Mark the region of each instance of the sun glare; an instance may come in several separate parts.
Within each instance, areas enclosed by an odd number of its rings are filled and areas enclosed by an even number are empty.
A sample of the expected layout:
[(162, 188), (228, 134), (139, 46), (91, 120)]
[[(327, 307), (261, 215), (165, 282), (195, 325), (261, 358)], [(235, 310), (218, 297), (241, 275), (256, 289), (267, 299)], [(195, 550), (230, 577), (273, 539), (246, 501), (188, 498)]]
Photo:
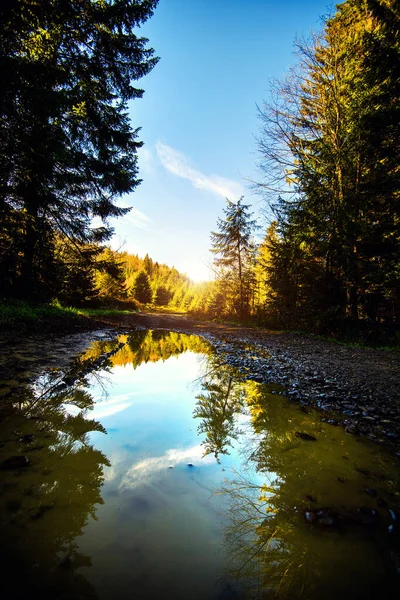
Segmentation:
[(194, 283), (198, 283), (206, 281), (210, 281), (212, 279), (212, 275), (211, 271), (208, 266), (200, 262), (193, 262), (186, 264), (183, 270), (187, 275)]

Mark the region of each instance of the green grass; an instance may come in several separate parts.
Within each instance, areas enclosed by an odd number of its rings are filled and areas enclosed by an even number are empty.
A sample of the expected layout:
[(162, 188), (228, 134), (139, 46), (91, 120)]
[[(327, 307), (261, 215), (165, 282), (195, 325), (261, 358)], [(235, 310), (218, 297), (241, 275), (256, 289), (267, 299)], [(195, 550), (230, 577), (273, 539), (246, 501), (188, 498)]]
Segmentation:
[(160, 313), (169, 314), (182, 315), (186, 315), (188, 314), (186, 310), (175, 307), (167, 306), (160, 306), (153, 304), (148, 304), (146, 305), (140, 305), (143, 309), (145, 311), (151, 313)]
[(18, 324), (22, 324), (54, 318), (60, 318), (69, 319), (78, 317), (78, 309), (68, 308), (57, 305), (32, 305), (22, 301), (7, 301), (9, 302), (0, 301), (0, 326), (5, 327), (11, 327)]
[(125, 310), (117, 309), (103, 309), (83, 308), (75, 309), (71, 308), (70, 310), (76, 311), (77, 314), (82, 316), (94, 318), (98, 318), (112, 316), (117, 316), (128, 315), (132, 313), (137, 311), (132, 309), (133, 310), (123, 309)]
[(115, 317), (130, 314), (133, 310), (104, 309), (64, 307), (57, 303), (36, 305), (21, 301), (0, 301), (0, 329), (4, 331), (27, 329), (38, 330), (45, 329), (56, 323), (67, 328), (76, 325), (89, 326), (97, 320), (111, 316)]

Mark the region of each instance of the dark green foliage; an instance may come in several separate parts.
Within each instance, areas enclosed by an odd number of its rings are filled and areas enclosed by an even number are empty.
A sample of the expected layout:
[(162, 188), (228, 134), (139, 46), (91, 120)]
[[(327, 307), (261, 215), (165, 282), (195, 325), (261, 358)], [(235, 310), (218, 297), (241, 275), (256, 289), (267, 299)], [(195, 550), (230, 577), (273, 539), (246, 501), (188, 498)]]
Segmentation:
[(224, 210), (225, 219), (218, 219), (217, 224), (219, 231), (211, 233), (212, 251), (218, 257), (214, 259), (214, 264), (219, 270), (219, 279), (230, 283), (229, 290), (225, 290), (225, 296), (230, 305), (227, 313), (236, 314), (242, 319), (248, 317), (250, 310), (250, 293), (249, 280), (252, 263), (253, 247), (251, 238), (256, 226), (256, 221), (251, 219), (252, 214), (248, 210), (249, 206), (242, 203), (243, 197), (236, 203), (230, 202), (227, 198), (227, 206)]
[(229, 316), (227, 312), (227, 301), (226, 303), (227, 296), (227, 292), (224, 293), (224, 287), (223, 282), (220, 282), (218, 286), (210, 286), (209, 294), (208, 294), (206, 303), (204, 308), (204, 312), (208, 314), (213, 318), (227, 316)]
[(323, 35), (314, 37), (311, 42), (298, 44), (298, 65), (275, 91), (275, 100), (262, 109), (263, 132), (260, 144), (262, 167), (266, 177), (261, 189), (268, 191), (278, 222), (279, 239), (271, 245), (272, 264), (266, 272), (271, 291), (269, 309), (287, 325), (306, 326), (318, 329), (335, 326), (346, 319), (388, 323), (398, 322), (400, 318), (400, 202), (400, 137), (399, 88), (400, 40), (400, 14), (395, 2), (379, 0), (348, 0), (339, 6), (334, 16), (327, 21)]
[(193, 284), (187, 276), (180, 273), (173, 267), (158, 263), (147, 255), (142, 259), (137, 256), (126, 253), (118, 253), (123, 270), (126, 288), (130, 290), (133, 286), (136, 278), (139, 272), (143, 271), (148, 275), (154, 301), (159, 306), (171, 305), (175, 308), (181, 309), (188, 291)]
[(95, 283), (95, 270), (96, 258), (102, 250), (100, 246), (78, 244), (73, 246), (64, 238), (59, 238), (57, 243), (55, 257), (58, 263), (57, 276), (58, 289), (57, 294), (58, 300), (65, 306), (81, 307), (96, 298), (97, 294)]
[(125, 300), (127, 294), (124, 274), (123, 263), (118, 252), (113, 251), (109, 248), (105, 248), (96, 261), (96, 269), (95, 280), (97, 293), (101, 303), (112, 307), (116, 302)]
[(4, 297), (11, 297), (15, 279), (15, 275), (18, 271), (19, 265), (19, 258), (22, 252), (23, 240), (23, 214), (14, 210), (10, 207), (5, 207), (5, 210), (0, 215), (0, 283), (1, 295)]
[(154, 300), (156, 305), (161, 306), (165, 306), (168, 304), (172, 297), (171, 293), (169, 292), (165, 286), (161, 285), (159, 285), (156, 289), (155, 296)]
[[(54, 258), (51, 245), (56, 231), (79, 243), (106, 241), (113, 232), (107, 223), (107, 218), (121, 216), (127, 212), (115, 204), (115, 198), (133, 190), (139, 183), (137, 168), (138, 131), (131, 128), (127, 113), (127, 101), (142, 96), (144, 91), (131, 85), (151, 70), (156, 62), (152, 50), (146, 48), (147, 39), (136, 37), (134, 30), (152, 14), (158, 0), (95, 2), (91, 0), (7, 0), (0, 5), (0, 70), (2, 78), (2, 93), (0, 99), (0, 217), (4, 230), (11, 232), (10, 222), (19, 221), (16, 235), (12, 281), (7, 274), (8, 294), (38, 297), (48, 296), (49, 264)], [(104, 224), (95, 228), (91, 227), (92, 217), (98, 217)]]
[(146, 272), (140, 271), (137, 276), (131, 290), (131, 295), (137, 300), (142, 303), (146, 304), (151, 302), (153, 296), (149, 278)]

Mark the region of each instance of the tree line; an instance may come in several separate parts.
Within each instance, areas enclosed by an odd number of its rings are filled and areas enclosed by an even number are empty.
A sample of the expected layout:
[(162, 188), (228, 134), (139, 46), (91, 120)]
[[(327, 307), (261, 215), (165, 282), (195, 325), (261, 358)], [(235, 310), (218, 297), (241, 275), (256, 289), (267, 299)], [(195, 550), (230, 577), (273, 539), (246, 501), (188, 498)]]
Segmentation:
[[(116, 201), (120, 196), (134, 190), (140, 182), (138, 176), (137, 151), (142, 144), (138, 138), (139, 130), (132, 127), (127, 113), (128, 102), (143, 95), (143, 90), (133, 84), (154, 67), (158, 60), (144, 38), (137, 35), (138, 29), (153, 13), (158, 0), (101, 0), (3, 0), (0, 5), (0, 70), (2, 81), (0, 100), (0, 283), (3, 297), (24, 298), (37, 301), (48, 300), (57, 295), (64, 276), (64, 258), (74, 252), (88, 265), (101, 250), (96, 246), (109, 240), (113, 232), (108, 222), (109, 217), (122, 217), (129, 209), (119, 207)], [(59, 237), (67, 249), (60, 252)]]
[(259, 187), (267, 198), (275, 215), (276, 225), (266, 238), (270, 256), (266, 272), (271, 291), (270, 304), (279, 317), (290, 323), (317, 321), (321, 324), (346, 320), (388, 323), (398, 323), (400, 312), (400, 231), (399, 227), (400, 173), (400, 102), (400, 12), (398, 2), (391, 0), (348, 0), (337, 7), (335, 14), (327, 20), (324, 31), (307, 42), (297, 42), (297, 63), (286, 79), (274, 85), (272, 100), (260, 107), (262, 130), (259, 143), (264, 180)]
[(251, 240), (254, 224), (243, 200), (235, 204), (228, 201), (225, 221), (218, 223), (219, 232), (211, 234), (212, 250), (220, 256), (214, 263), (219, 270), (216, 284), (213, 288), (215, 312), (243, 317), (255, 315), (274, 326), (303, 327), (321, 331), (347, 324), (381, 324), (392, 327), (400, 322), (400, 13), (398, 2), (391, 0), (346, 0), (326, 22), (324, 30), (309, 40), (296, 42), (297, 62), (284, 79), (273, 83), (269, 100), (260, 107), (261, 131), (258, 142), (262, 180), (254, 186), (265, 199), (272, 218), (263, 242), (257, 246)]
[[(272, 83), (269, 99), (258, 108), (261, 125), (258, 141), (260, 180), (253, 186), (264, 199), (270, 223), (261, 242), (257, 238), (257, 224), (245, 199), (229, 201), (210, 238), (215, 281), (196, 285), (175, 269), (122, 252), (115, 252), (105, 245), (113, 233), (107, 219), (124, 215), (128, 209), (118, 207), (116, 200), (139, 185), (136, 153), (141, 144), (127, 117), (127, 102), (144, 94), (133, 83), (151, 70), (158, 60), (146, 39), (136, 36), (137, 28), (152, 15), (158, 1), (94, 0), (5, 0), (0, 7), (0, 62), (4, 93), (0, 96), (0, 285), (3, 298), (55, 299), (67, 304), (130, 299), (214, 317), (254, 320), (273, 327), (304, 328), (324, 332), (349, 324), (397, 328), (400, 314), (400, 143), (400, 12), (397, 0), (345, 0), (325, 22), (324, 30), (308, 39), (296, 41), (297, 61), (284, 79)], [(93, 227), (95, 216), (102, 225)]]
[(114, 252), (107, 244), (114, 232), (108, 221), (112, 217), (123, 217), (130, 209), (118, 207), (118, 197), (135, 190), (141, 181), (138, 176), (137, 151), (142, 145), (138, 128), (133, 127), (128, 116), (128, 101), (142, 97), (144, 91), (134, 83), (150, 72), (158, 61), (147, 39), (138, 35), (139, 27), (152, 16), (159, 0), (101, 0), (4, 0), (0, 5), (0, 70), (2, 81), (0, 100), (0, 300), (23, 299), (32, 302), (49, 302), (56, 299), (63, 305), (116, 305), (134, 300), (144, 304), (169, 305), (187, 309), (193, 299), (192, 282), (175, 269), (154, 261), (147, 255), (144, 259), (122, 252)]
[[(153, 304), (158, 307), (167, 306), (179, 308), (185, 304), (184, 300), (188, 290), (193, 285), (190, 279), (173, 267), (154, 261), (147, 253), (144, 258), (125, 252), (113, 250), (109, 246), (97, 248), (98, 252), (94, 261), (90, 265), (85, 261), (81, 262), (81, 256), (71, 251), (68, 261), (64, 256), (64, 269), (68, 270), (62, 281), (62, 285), (57, 295), (57, 300), (62, 304), (69, 306), (91, 306), (136, 308), (138, 304)], [(67, 245), (65, 251), (69, 251)]]

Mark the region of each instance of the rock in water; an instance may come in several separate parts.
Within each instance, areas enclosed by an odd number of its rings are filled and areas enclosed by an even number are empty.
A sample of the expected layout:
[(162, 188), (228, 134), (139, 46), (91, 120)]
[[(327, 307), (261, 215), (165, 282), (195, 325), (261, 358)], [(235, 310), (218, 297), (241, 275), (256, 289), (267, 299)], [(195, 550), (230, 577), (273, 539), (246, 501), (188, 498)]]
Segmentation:
[(300, 438), (306, 441), (316, 441), (316, 438), (313, 436), (304, 432), (296, 432), (295, 435)]
[(323, 508), (316, 511), (306, 511), (305, 516), (306, 520), (313, 524), (317, 526), (330, 527), (334, 527), (338, 525), (338, 519), (339, 515), (333, 510), (329, 508)]
[(315, 522), (317, 518), (315, 513), (311, 511), (306, 511), (305, 513), (305, 517), (307, 521), (311, 522)]
[(322, 509), (316, 513), (317, 521), (319, 525), (330, 527), (334, 526), (337, 524), (336, 520), (336, 516), (333, 512), (328, 509)]

